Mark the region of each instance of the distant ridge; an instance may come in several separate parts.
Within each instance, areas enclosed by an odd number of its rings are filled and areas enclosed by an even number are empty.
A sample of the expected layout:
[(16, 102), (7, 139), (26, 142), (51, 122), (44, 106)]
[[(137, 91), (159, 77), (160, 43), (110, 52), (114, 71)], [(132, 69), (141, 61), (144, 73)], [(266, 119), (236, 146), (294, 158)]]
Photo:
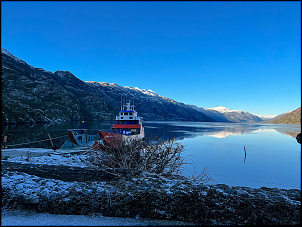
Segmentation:
[(68, 71), (57, 71), (53, 73), (49, 71), (31, 66), (21, 59), (16, 57), (5, 49), (1, 48), (2, 74), (2, 122), (9, 124), (60, 122), (89, 120), (90, 121), (113, 121), (120, 108), (121, 96), (127, 99), (133, 98), (135, 102), (135, 108), (145, 120), (166, 121), (215, 121), (215, 120), (183, 103), (164, 97), (151, 90), (147, 90), (138, 88), (124, 87), (114, 83), (98, 82), (89, 81), (85, 82), (81, 80)]
[(204, 108), (185, 104), (160, 95), (150, 89), (147, 90), (136, 87), (121, 86), (115, 83), (87, 81), (86, 82), (81, 80), (68, 71), (57, 71), (53, 73), (40, 68), (36, 68), (27, 64), (25, 61), (15, 56), (5, 49), (1, 48), (2, 76), (2, 122), (7, 124), (26, 123), (32, 124), (37, 123), (76, 121), (88, 120), (91, 121), (112, 121), (119, 110), (121, 97), (130, 98), (134, 98), (136, 109), (145, 120), (150, 121), (176, 121), (223, 122), (261, 122), (265, 123), (277, 119), (270, 116), (265, 116), (253, 114), (240, 110), (233, 110), (222, 106), (210, 108)]
[(255, 115), (262, 119), (263, 121), (272, 119), (278, 115), (263, 115), (253, 114)]
[(218, 106), (220, 107), (208, 108), (204, 108), (191, 105), (192, 107), (193, 108), (209, 116), (217, 121), (222, 122), (223, 122), (246, 123), (259, 122), (263, 121), (263, 119), (256, 115), (250, 113), (246, 111), (236, 110), (232, 110), (226, 107)]
[(273, 124), (301, 124), (301, 107), (300, 107), (295, 110), (279, 115), (275, 118), (270, 121), (266, 122), (268, 123)]

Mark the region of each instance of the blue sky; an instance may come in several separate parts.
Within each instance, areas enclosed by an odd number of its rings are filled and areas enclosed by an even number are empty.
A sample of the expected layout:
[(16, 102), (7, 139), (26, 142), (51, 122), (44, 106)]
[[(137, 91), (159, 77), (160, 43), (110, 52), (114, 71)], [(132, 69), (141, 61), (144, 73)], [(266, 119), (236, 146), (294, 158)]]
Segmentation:
[(276, 115), (301, 107), (301, 1), (238, 2), (226, 1), (209, 2), (205, 1), (194, 2), (107, 2), (99, 1), (84, 2), (72, 1), (68, 2), (60, 1), (1, 1), (1, 47), (35, 67), (43, 68), (48, 71), (65, 70), (69, 71), (82, 80), (91, 81), (116, 83), (120, 85), (152, 90), (163, 96), (185, 103), (207, 108), (222, 106), (237, 110), (244, 110), (255, 114)]

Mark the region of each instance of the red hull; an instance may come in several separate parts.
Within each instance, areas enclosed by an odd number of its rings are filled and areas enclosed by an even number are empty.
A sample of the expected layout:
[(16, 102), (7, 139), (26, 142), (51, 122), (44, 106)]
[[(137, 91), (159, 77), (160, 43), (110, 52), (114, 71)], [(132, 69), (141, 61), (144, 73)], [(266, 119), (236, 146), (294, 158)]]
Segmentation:
[(100, 135), (105, 145), (107, 145), (107, 146), (116, 148), (120, 146), (122, 141), (122, 135), (115, 133), (107, 132), (103, 131), (99, 131), (99, 135)]

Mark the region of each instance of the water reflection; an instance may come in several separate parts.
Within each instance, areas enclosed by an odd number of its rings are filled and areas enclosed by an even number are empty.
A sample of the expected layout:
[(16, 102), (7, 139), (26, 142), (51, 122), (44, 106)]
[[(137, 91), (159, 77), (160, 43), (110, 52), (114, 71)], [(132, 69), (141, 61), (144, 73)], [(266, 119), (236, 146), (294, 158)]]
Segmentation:
[[(296, 140), (296, 135), (301, 132), (301, 125), (282, 125), (242, 123), (221, 123), (181, 122), (146, 122), (146, 135), (148, 133), (169, 135), (176, 138), (186, 145), (186, 154), (192, 156), (192, 163), (186, 167), (183, 174), (190, 177), (193, 172), (202, 172), (205, 167), (211, 172), (212, 184), (221, 183), (234, 186), (263, 187), (261, 186), (284, 188), (301, 188), (301, 147)], [(249, 153), (249, 157), (247, 159), (247, 153)]]
[[(189, 138), (194, 138), (198, 136), (207, 136), (217, 138), (223, 138), (261, 132), (265, 131), (278, 132), (296, 138), (297, 134), (301, 131), (301, 125), (274, 125), (251, 123), (238, 123), (208, 122), (160, 122), (150, 121), (145, 123), (144, 121), (146, 138), (147, 137), (161, 136), (163, 139), (174, 138), (178, 140), (183, 140)], [(48, 133), (57, 147), (61, 147), (68, 137), (67, 132), (68, 129), (76, 129), (83, 128), (84, 124), (81, 122), (72, 122), (68, 123), (43, 125), (5, 126), (2, 127), (2, 142), (3, 140), (3, 136), (7, 134), (11, 134), (10, 141), (6, 145), (11, 148), (26, 147), (32, 147), (51, 148), (52, 146)], [(89, 134), (97, 134), (97, 130), (109, 130), (113, 122), (85, 122), (85, 127), (88, 131)]]
[(230, 136), (243, 135), (254, 132), (254, 133), (266, 131), (279, 132), (292, 137), (296, 138), (297, 134), (301, 131), (301, 125), (278, 125), (268, 124), (238, 123), (204, 122), (153, 122), (145, 122), (145, 126), (146, 134), (151, 135), (159, 135), (172, 136), (179, 140), (182, 140), (186, 138), (193, 138), (197, 136), (209, 136), (217, 138), (224, 138)]
[[(201, 172), (206, 167), (212, 175), (215, 183), (223, 183), (234, 186), (238, 185), (242, 186), (257, 187), (265, 186), (270, 187), (290, 188), (294, 187), (301, 188), (301, 146), (297, 142), (296, 137), (301, 131), (301, 125), (281, 125), (250, 123), (188, 122), (148, 122), (144, 122), (146, 137), (160, 136), (164, 139), (175, 138), (186, 146), (185, 155), (192, 156), (192, 164), (185, 167), (184, 174), (191, 177), (193, 171)], [(23, 143), (48, 139), (48, 141), (25, 145), (21, 147), (30, 147), (53, 148), (47, 133), (53, 138), (53, 144), (59, 147), (65, 142), (67, 135), (67, 129), (84, 128), (82, 122), (75, 122), (73, 123), (65, 124), (25, 126), (8, 126), (2, 128), (2, 135), (7, 134), (11, 134), (11, 140), (7, 145), (21, 144)], [(113, 122), (86, 122), (85, 126), (90, 134), (96, 134), (98, 130), (109, 130)]]

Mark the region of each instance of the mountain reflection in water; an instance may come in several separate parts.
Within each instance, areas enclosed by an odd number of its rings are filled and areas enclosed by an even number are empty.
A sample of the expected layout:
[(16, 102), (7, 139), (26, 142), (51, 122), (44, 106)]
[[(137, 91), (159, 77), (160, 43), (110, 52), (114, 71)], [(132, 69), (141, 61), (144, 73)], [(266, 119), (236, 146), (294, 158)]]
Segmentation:
[[(148, 121), (144, 123), (146, 137), (158, 136), (164, 139), (173, 138), (177, 140), (182, 140), (186, 138), (193, 138), (197, 136), (208, 136), (218, 138), (223, 138), (231, 136), (242, 135), (254, 132), (269, 131), (278, 132), (296, 138), (297, 134), (301, 132), (301, 125), (282, 125), (243, 123), (206, 122), (183, 122), (163, 121), (159, 122), (153, 121)], [(51, 141), (42, 142), (49, 139), (48, 133), (53, 138), (61, 137), (53, 140), (57, 147), (61, 147), (68, 137), (67, 130), (70, 129), (79, 129), (84, 127), (83, 123), (79, 122), (72, 122), (70, 123), (54, 124), (44, 125), (2, 126), (2, 137), (6, 134), (11, 134), (10, 143), (7, 143), (8, 146), (13, 147), (12, 145), (17, 144), (29, 143), (24, 147), (47, 148), (51, 148)], [(110, 130), (112, 123), (110, 122), (85, 122), (85, 127), (89, 134), (97, 134), (99, 130)], [(43, 141), (39, 143), (31, 143), (35, 141)], [(16, 148), (23, 147), (21, 146), (17, 146)]]
[[(217, 122), (213, 123), (201, 122), (145, 122), (145, 128), (146, 134), (164, 135), (165, 138), (171, 137), (176, 139), (184, 144), (186, 149), (185, 154), (191, 157), (190, 164), (184, 168), (183, 174), (189, 177), (198, 175), (206, 168), (212, 180), (210, 183), (215, 184), (222, 183), (233, 186), (263, 187), (296, 188), (301, 188), (301, 147), (296, 138), (297, 134), (301, 132), (301, 125), (280, 125), (252, 123), (221, 123)], [(246, 153), (243, 149), (246, 148)]]
[[(301, 145), (297, 142), (296, 137), (301, 131), (301, 125), (284, 125), (252, 123), (233, 123), (211, 122), (150, 122), (144, 122), (146, 137), (158, 136), (164, 139), (174, 138), (179, 142), (185, 144), (185, 150), (184, 155), (190, 157), (190, 164), (184, 167), (183, 174), (190, 177), (196, 173), (201, 173), (206, 166), (213, 181), (209, 183), (215, 184), (222, 183), (233, 186), (263, 187), (261, 186), (284, 188), (301, 188)], [(70, 129), (83, 128), (83, 123), (79, 122), (74, 123), (49, 125), (21, 126), (8, 126), (2, 128), (2, 135), (7, 134), (11, 134), (11, 141), (6, 145), (20, 144), (35, 141), (49, 139), (48, 134), (53, 138), (60, 137), (53, 140), (54, 145), (60, 148), (68, 137), (67, 130)], [(97, 130), (109, 130), (112, 124), (111, 122), (85, 122), (85, 126), (89, 134), (97, 134)], [(31, 147), (52, 148), (50, 140), (42, 142), (29, 144), (22, 147)], [(244, 147), (246, 148), (246, 154), (245, 156)]]
[(284, 125), (268, 124), (246, 123), (238, 123), (206, 122), (152, 122), (150, 121), (145, 123), (145, 127), (149, 134), (150, 135), (156, 135), (160, 136), (163, 135), (166, 137), (168, 135), (179, 140), (186, 138), (193, 138), (197, 136), (210, 136), (218, 138), (223, 138), (234, 135), (242, 135), (247, 134), (253, 132), (270, 131), (279, 132), (292, 137), (296, 138), (297, 134), (301, 131), (301, 125)]

